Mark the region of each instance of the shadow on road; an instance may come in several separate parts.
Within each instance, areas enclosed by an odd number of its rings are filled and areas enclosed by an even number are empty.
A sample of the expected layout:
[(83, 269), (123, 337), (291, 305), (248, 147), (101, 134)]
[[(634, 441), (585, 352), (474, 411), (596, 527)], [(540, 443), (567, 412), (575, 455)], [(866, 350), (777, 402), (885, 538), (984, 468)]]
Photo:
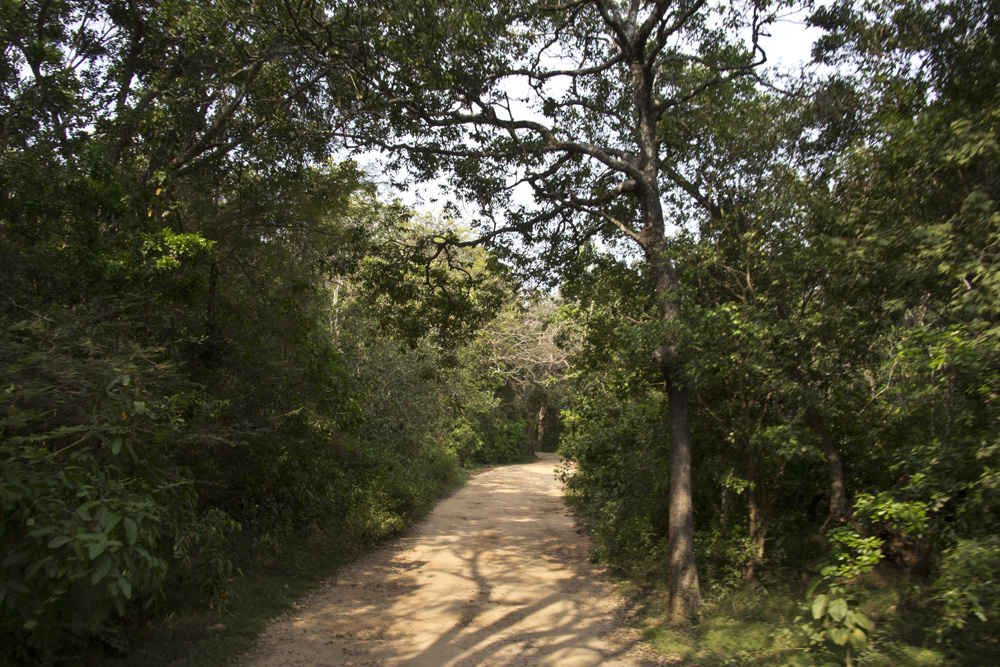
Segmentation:
[(456, 494), (442, 502), (425, 521), (383, 549), (357, 562), (306, 602), (291, 617), (272, 627), (246, 665), (395, 665), (413, 667), (470, 667), (484, 665), (557, 665), (561, 667), (667, 664), (662, 659), (638, 658), (636, 634), (617, 630), (620, 602), (588, 559), (591, 543), (577, 531), (554, 477), (555, 457), (550, 455), (536, 463), (498, 468), (480, 474)]

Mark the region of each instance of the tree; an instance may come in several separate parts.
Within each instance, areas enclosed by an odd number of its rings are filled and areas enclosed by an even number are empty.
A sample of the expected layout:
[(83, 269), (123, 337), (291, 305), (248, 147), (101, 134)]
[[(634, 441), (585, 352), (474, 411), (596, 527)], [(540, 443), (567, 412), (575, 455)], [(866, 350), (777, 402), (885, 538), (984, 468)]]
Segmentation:
[(336, 489), (343, 467), (330, 453), (356, 416), (342, 364), (325, 324), (321, 252), (337, 244), (345, 226), (342, 210), (359, 180), (351, 165), (324, 170), (305, 165), (328, 154), (330, 110), (318, 105), (317, 85), (331, 93), (334, 77), (319, 81), (286, 38), (294, 19), (281, 2), (4, 1), (0, 19), (0, 367), (5, 380), (0, 431), (1, 542), (10, 557), (1, 565), (0, 660), (21, 663), (73, 660), (97, 636), (118, 644), (118, 621), (160, 604), (169, 591), (193, 584), (214, 607), (227, 605), (233, 561), (231, 516), (259, 528), (284, 513), (301, 521), (336, 516), (342, 504), (306, 501)]
[[(824, 234), (840, 247), (839, 258), (853, 270), (838, 275), (848, 304), (882, 312), (888, 339), (873, 399), (886, 416), (878, 438), (885, 451), (881, 467), (894, 478), (893, 496), (926, 503), (935, 519), (931, 536), (946, 553), (937, 595), (943, 606), (942, 623), (952, 631), (965, 631), (965, 645), (979, 632), (990, 633), (988, 617), (998, 614), (997, 590), (988, 571), (1000, 556), (986, 517), (996, 515), (997, 420), (1000, 416), (1000, 347), (997, 288), (1000, 277), (1000, 182), (997, 177), (1000, 50), (996, 34), (1000, 20), (995, 3), (954, 0), (930, 3), (890, 0), (872, 3), (839, 2), (817, 11), (812, 21), (830, 33), (818, 43), (817, 56), (828, 62), (849, 64), (841, 84), (860, 102), (851, 142), (824, 175), (831, 185)], [(957, 555), (964, 553), (972, 565), (959, 572)]]
[[(491, 243), (548, 275), (578, 270), (577, 251), (587, 239), (597, 237), (610, 252), (640, 252), (651, 269), (663, 339), (651, 353), (667, 388), (670, 426), (671, 606), (676, 619), (690, 618), (701, 602), (694, 555), (688, 391), (679, 378), (684, 361), (670, 331), (680, 325), (683, 313), (675, 264), (667, 243), (671, 215), (679, 225), (695, 210), (717, 206), (683, 158), (684, 148), (693, 138), (678, 118), (716, 84), (750, 75), (765, 60), (756, 40), (771, 17), (762, 4), (735, 2), (716, 10), (703, 0), (672, 2), (665, 0), (471, 3), (445, 8), (433, 2), (414, 3), (407, 12), (382, 16), (384, 38), (373, 47), (371, 60), (356, 68), (363, 85), (351, 134), (356, 140), (404, 155), (423, 177), (446, 169), (458, 195), (481, 202), (485, 223), (480, 238), (465, 243)], [(531, 191), (536, 207), (519, 206), (511, 197), (522, 185)], [(508, 234), (520, 235), (521, 249), (505, 240)]]
[(557, 344), (558, 329), (555, 320), (558, 303), (554, 298), (540, 294), (528, 295), (515, 292), (495, 319), (480, 329), (473, 341), (463, 350), (457, 372), (477, 376), (492, 385), (498, 398), (507, 402), (525, 425), (522, 434), (523, 445), (516, 455), (533, 454), (540, 450), (544, 442), (554, 440), (551, 433), (547, 433), (547, 425), (558, 424), (558, 416), (551, 413), (553, 405), (558, 405), (558, 382), (565, 375), (568, 365), (567, 352)]

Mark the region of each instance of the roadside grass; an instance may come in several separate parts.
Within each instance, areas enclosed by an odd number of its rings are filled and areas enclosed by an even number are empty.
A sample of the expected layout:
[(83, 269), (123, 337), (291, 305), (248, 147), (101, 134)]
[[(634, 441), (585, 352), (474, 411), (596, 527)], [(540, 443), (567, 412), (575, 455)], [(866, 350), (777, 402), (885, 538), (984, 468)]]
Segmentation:
[[(782, 556), (761, 569), (758, 584), (740, 583), (739, 575), (717, 565), (702, 568), (704, 605), (696, 622), (684, 625), (671, 624), (668, 612), (668, 583), (665, 578), (662, 554), (650, 549), (642, 558), (629, 561), (606, 559), (609, 548), (598, 546), (590, 557), (612, 568), (621, 594), (632, 602), (633, 622), (649, 645), (659, 653), (680, 659), (685, 667), (786, 667), (794, 657), (808, 653), (810, 648), (795, 618), (806, 613), (806, 589), (824, 549), (815, 526), (804, 526), (796, 530), (787, 530), (777, 551)], [(859, 609), (872, 619), (875, 627), (868, 646), (853, 660), (854, 667), (980, 667), (1000, 665), (1000, 634), (974, 643), (945, 642), (934, 632), (941, 611), (934, 608), (928, 593), (929, 582), (886, 564), (852, 582), (848, 593), (858, 601)], [(571, 490), (563, 495), (583, 527), (595, 535), (583, 498)], [(812, 653), (816, 665), (839, 664), (832, 654)], [(712, 579), (713, 574), (729, 583), (722, 585)]]
[[(171, 592), (165, 603), (164, 613), (128, 629), (127, 654), (102, 657), (92, 654), (90, 664), (105, 667), (220, 667), (231, 664), (235, 657), (251, 649), (257, 638), (275, 618), (294, 608), (299, 600), (342, 568), (385, 541), (365, 544), (348, 542), (314, 528), (309, 535), (285, 534), (243, 539), (236, 551), (247, 555), (238, 562), (242, 575), (233, 582), (233, 602), (225, 613), (214, 612), (192, 602), (203, 599), (196, 591), (179, 589)], [(469, 474), (463, 473), (440, 497), (445, 497), (466, 482)]]
[(241, 568), (244, 575), (233, 582), (234, 600), (228, 612), (220, 613), (205, 609), (203, 605), (193, 606), (190, 601), (201, 597), (182, 590), (175, 591), (166, 602), (167, 613), (133, 629), (126, 656), (106, 659), (103, 664), (118, 667), (215, 667), (231, 663), (233, 657), (250, 649), (254, 641), (271, 620), (292, 608), (303, 595), (365, 551), (363, 547), (337, 543), (332, 539), (316, 539), (315, 535), (309, 537), (287, 536), (270, 544), (267, 553), (253, 555)]
[[(646, 642), (661, 654), (679, 657), (687, 667), (783, 666), (806, 649), (802, 636), (797, 634), (794, 620), (802, 611), (804, 587), (793, 571), (783, 579), (774, 575), (764, 587), (746, 586), (708, 594), (698, 622), (682, 626), (670, 625), (667, 614), (667, 587), (665, 583), (643, 587), (627, 580), (620, 582), (619, 589), (636, 604), (636, 624)], [(873, 575), (855, 582), (852, 591), (861, 609), (871, 616), (876, 624), (872, 642), (853, 663), (859, 667), (958, 667), (1000, 664), (996, 652), (947, 650), (928, 629), (930, 618), (927, 610), (916, 606), (914, 592), (919, 584), (906, 578)]]
[(656, 587), (643, 603), (640, 625), (645, 640), (659, 652), (681, 657), (686, 664), (699, 666), (734, 665), (782, 665), (794, 651), (795, 643), (789, 629), (789, 620), (794, 617), (797, 601), (788, 591), (739, 588), (708, 597), (697, 622), (686, 626), (671, 625), (666, 614), (667, 604), (666, 585)]

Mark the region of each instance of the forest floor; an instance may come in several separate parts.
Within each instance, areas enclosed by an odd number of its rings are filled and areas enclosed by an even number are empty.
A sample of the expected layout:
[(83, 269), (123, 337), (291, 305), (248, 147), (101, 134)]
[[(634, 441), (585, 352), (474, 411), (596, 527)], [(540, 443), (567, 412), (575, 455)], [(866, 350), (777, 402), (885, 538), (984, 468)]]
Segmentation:
[(640, 639), (639, 632), (628, 626), (629, 608), (601, 568), (587, 561), (592, 544), (562, 499), (560, 483), (553, 474), (560, 457), (541, 453), (537, 462), (494, 468), (479, 473), (456, 493), (442, 501), (428, 517), (396, 539), (345, 568), (268, 628), (252, 651), (237, 662), (246, 667), (288, 665), (469, 667), (483, 665), (586, 667), (600, 665), (612, 667), (678, 664), (675, 660), (654, 653)]

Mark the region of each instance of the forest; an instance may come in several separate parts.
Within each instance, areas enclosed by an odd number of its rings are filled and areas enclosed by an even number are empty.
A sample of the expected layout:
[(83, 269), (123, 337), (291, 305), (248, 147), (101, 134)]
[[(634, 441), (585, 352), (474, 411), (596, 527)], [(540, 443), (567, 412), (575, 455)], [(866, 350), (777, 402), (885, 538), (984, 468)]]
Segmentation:
[[(77, 664), (126, 659), (143, 632), (193, 606), (224, 623), (254, 600), (241, 586), (307, 549), (354, 554), (417, 521), (474, 466), (517, 462), (540, 450), (562, 453), (567, 499), (594, 535), (595, 552), (639, 602), (646, 640), (694, 665), (989, 665), (1000, 656), (1000, 4), (977, 0), (0, 0), (0, 664)], [(817, 33), (809, 63), (775, 66), (765, 37), (791, 15)], [(403, 203), (419, 184), (431, 184), (423, 205)]]

